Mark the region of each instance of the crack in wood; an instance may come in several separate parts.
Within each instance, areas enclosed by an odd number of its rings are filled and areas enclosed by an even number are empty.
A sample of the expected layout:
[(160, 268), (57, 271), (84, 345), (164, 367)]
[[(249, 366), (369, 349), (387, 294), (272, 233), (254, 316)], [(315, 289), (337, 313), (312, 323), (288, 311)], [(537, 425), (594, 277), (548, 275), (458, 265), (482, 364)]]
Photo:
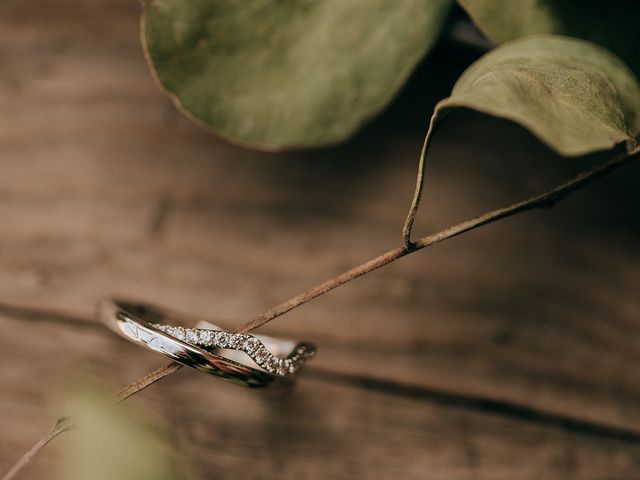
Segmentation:
[(422, 400), (445, 407), (462, 409), (510, 418), (521, 421), (558, 428), (568, 432), (620, 441), (632, 444), (640, 444), (640, 431), (616, 427), (584, 419), (575, 418), (542, 410), (537, 408), (508, 401), (495, 399), (476, 395), (467, 395), (456, 392), (450, 392), (421, 385), (417, 385), (386, 379), (357, 374), (346, 373), (317, 367), (310, 367), (306, 373), (313, 379), (335, 383), (339, 383), (372, 391), (378, 391), (389, 394), (415, 399)]
[[(456, 408), (509, 418), (557, 428), (570, 432), (621, 441), (633, 444), (640, 444), (640, 431), (633, 429), (625, 429), (587, 420), (554, 413), (518, 403), (475, 395), (471, 395), (413, 384), (359, 374), (341, 372), (320, 367), (308, 367), (305, 373), (311, 379), (340, 384), (383, 393), (427, 401), (431, 403), (451, 408)], [(83, 317), (42, 309), (0, 304), (0, 314), (17, 319), (39, 322), (51, 322), (69, 326), (100, 330), (109, 333), (101, 324)]]
[(87, 318), (57, 311), (35, 308), (0, 303), (0, 314), (11, 318), (33, 322), (48, 322), (89, 329), (96, 329), (108, 332), (101, 324)]

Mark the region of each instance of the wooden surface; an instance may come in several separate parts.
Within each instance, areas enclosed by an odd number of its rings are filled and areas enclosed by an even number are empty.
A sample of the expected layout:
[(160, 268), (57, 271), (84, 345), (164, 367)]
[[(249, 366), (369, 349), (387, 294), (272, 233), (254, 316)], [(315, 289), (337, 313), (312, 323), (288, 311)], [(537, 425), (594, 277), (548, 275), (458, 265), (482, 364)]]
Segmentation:
[[(418, 151), (433, 100), (446, 95), (451, 80), (474, 54), (442, 44), (388, 112), (347, 145), (319, 152), (263, 154), (235, 148), (198, 129), (182, 117), (151, 81), (138, 43), (138, 5), (122, 0), (95, 2), (5, 0), (0, 6), (0, 347), (0, 470), (4, 470), (53, 423), (65, 384), (80, 374), (100, 374), (114, 390), (163, 363), (163, 359), (116, 338), (92, 319), (96, 300), (111, 293), (137, 297), (234, 327), (290, 296), (400, 243), (400, 228), (412, 191)], [(640, 479), (640, 350), (639, 165), (631, 165), (550, 210), (526, 213), (415, 254), (306, 305), (273, 322), (267, 331), (316, 341), (321, 352), (296, 389), (288, 393), (248, 391), (183, 370), (131, 400), (171, 431), (173, 440), (197, 478), (257, 478)], [(434, 143), (426, 192), (416, 231), (425, 234), (546, 187), (597, 160), (561, 160), (515, 126), (468, 113), (451, 117)], [(58, 445), (46, 449), (21, 478), (52, 478)]]

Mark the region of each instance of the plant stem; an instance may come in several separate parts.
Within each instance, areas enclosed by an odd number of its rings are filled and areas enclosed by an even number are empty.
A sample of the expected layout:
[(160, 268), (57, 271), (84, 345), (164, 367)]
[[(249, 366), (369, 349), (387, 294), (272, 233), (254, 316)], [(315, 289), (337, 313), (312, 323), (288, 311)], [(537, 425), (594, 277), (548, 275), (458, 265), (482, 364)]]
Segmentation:
[[(59, 435), (74, 428), (73, 417), (60, 417), (53, 428), (48, 432), (24, 454), (2, 478), (2, 480), (10, 480), (14, 479), (21, 469), (31, 462), (35, 455), (45, 446)], [(118, 391), (112, 398), (114, 405), (119, 403), (161, 379), (180, 369), (182, 365), (176, 362), (172, 362), (148, 374)]]
[(253, 320), (233, 330), (234, 333), (245, 333), (255, 329), (301, 305), (342, 285), (376, 269), (388, 264), (412, 252), (404, 247), (400, 247), (389, 251), (365, 263), (351, 269), (288, 300), (274, 307)]
[(418, 170), (416, 178), (416, 184), (413, 197), (405, 220), (402, 229), (402, 238), (405, 249), (410, 250), (413, 246), (411, 239), (411, 234), (414, 221), (421, 201), (425, 176), (425, 167), (426, 157), (430, 143), (434, 133), (437, 122), (439, 119), (439, 115), (438, 103), (431, 118), (428, 130), (424, 140), (419, 159), (418, 166)]
[(438, 232), (424, 237), (406, 246), (391, 250), (365, 263), (353, 268), (274, 307), (253, 320), (235, 329), (235, 333), (244, 333), (255, 329), (313, 299), (365, 274), (390, 263), (411, 253), (474, 229), (520, 212), (536, 208), (546, 208), (550, 207), (570, 193), (581, 188), (592, 181), (611, 172), (637, 157), (640, 152), (636, 151), (631, 155), (622, 154), (602, 163), (591, 169), (583, 172), (548, 191), (507, 206), (491, 211)]
[[(407, 245), (389, 251), (367, 262), (355, 267), (276, 306), (249, 322), (242, 325), (233, 331), (237, 333), (249, 332), (261, 326), (305, 303), (359, 277), (412, 253), (479, 227), (527, 210), (551, 207), (567, 195), (585, 186), (591, 182), (610, 173), (640, 156), (640, 148), (628, 154), (621, 154), (590, 169), (585, 171), (557, 186), (540, 194), (486, 213), (422, 238)], [(182, 364), (171, 362), (123, 388), (113, 396), (114, 403), (119, 403), (181, 368)], [(28, 464), (39, 450), (60, 434), (73, 427), (64, 417), (15, 464), (1, 480), (12, 480), (22, 468)], [(422, 187), (424, 148), (416, 192), (410, 213), (411, 225), (417, 211)], [(409, 239), (411, 227), (407, 230), (405, 225), (405, 242)]]
[(170, 363), (153, 371), (136, 381), (131, 383), (113, 395), (112, 399), (114, 404), (120, 403), (133, 395), (165, 377), (179, 370), (183, 365), (176, 362), (170, 362)]
[(61, 434), (73, 428), (73, 425), (68, 417), (60, 417), (56, 422), (55, 426), (52, 428), (18, 460), (6, 474), (2, 478), (2, 480), (12, 480), (25, 466), (29, 464), (37, 453), (46, 445)]

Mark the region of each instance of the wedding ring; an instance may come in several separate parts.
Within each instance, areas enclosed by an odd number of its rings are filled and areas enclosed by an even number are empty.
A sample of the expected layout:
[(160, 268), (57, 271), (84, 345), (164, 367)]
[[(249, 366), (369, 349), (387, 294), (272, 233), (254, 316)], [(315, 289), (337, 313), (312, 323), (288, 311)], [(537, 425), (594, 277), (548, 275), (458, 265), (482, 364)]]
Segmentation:
[(226, 332), (216, 325), (200, 322), (193, 328), (172, 324), (181, 319), (177, 314), (151, 305), (116, 299), (107, 299), (98, 304), (98, 317), (114, 331), (125, 338), (146, 348), (164, 355), (175, 361), (232, 382), (252, 387), (263, 387), (277, 380), (286, 382), (298, 371), (306, 359), (314, 355), (315, 347), (311, 344), (266, 336)]

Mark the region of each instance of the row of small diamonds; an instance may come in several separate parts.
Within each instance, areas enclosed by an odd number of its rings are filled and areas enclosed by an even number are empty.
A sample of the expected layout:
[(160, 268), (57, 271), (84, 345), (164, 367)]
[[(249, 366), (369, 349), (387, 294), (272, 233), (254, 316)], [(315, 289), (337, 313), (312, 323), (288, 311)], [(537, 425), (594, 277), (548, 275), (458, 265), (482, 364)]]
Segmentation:
[(281, 376), (295, 373), (305, 358), (306, 351), (304, 347), (300, 347), (291, 355), (284, 359), (274, 355), (255, 337), (245, 334), (234, 334), (226, 332), (204, 329), (192, 329), (176, 326), (153, 324), (154, 327), (184, 342), (199, 346), (217, 348), (224, 348), (244, 351), (261, 367), (271, 373)]

